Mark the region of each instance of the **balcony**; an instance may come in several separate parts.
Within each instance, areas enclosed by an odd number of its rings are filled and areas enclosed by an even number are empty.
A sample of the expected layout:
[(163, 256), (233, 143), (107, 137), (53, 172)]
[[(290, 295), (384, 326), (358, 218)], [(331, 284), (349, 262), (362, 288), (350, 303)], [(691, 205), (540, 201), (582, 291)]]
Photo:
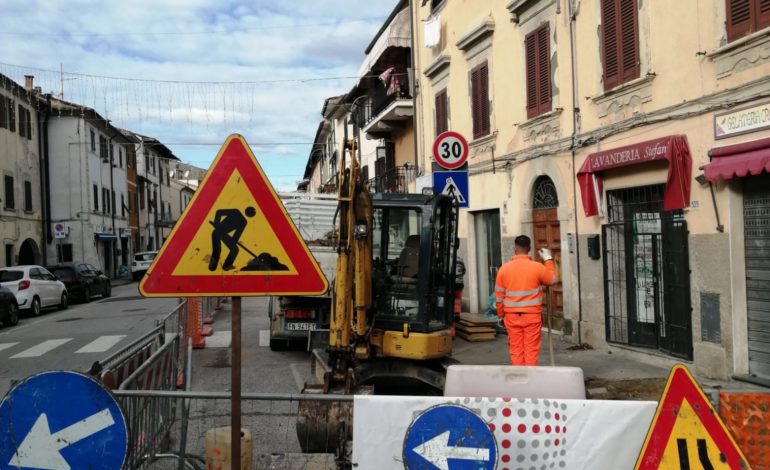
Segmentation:
[(338, 190), (338, 175), (335, 173), (327, 182), (321, 185), (318, 189), (318, 193), (336, 193)]
[(371, 138), (377, 139), (390, 137), (391, 132), (404, 129), (407, 121), (412, 119), (414, 115), (413, 101), (407, 90), (401, 89), (388, 96), (383, 89), (379, 87), (376, 92), (360, 105), (356, 114), (356, 121), (363, 132)]
[(409, 193), (409, 183), (414, 180), (415, 176), (414, 167), (405, 166), (386, 171), (384, 174), (376, 176), (369, 181), (370, 191), (377, 193)]

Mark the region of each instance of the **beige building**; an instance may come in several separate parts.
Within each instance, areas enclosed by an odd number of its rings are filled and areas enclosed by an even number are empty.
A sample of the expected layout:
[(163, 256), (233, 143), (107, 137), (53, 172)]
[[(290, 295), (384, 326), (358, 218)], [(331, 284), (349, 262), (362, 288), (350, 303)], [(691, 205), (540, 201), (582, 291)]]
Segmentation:
[(416, 76), (420, 85), (416, 108), (418, 165), (429, 170), (434, 137), (443, 129), (457, 131), (469, 139), (470, 208), (461, 212), (461, 250), (469, 271), (464, 302), (471, 311), (486, 310), (496, 267), (512, 253), (512, 239), (520, 233), (532, 236), (536, 247), (549, 246), (561, 263), (562, 285), (548, 294), (559, 328), (568, 339), (667, 365), (689, 360), (700, 374), (724, 379), (735, 374), (758, 381), (770, 379), (770, 180), (765, 172), (770, 170), (770, 65), (765, 51), (770, 43), (770, 21), (760, 1), (680, 2), (527, 0), (472, 2), (427, 0), (412, 2)]

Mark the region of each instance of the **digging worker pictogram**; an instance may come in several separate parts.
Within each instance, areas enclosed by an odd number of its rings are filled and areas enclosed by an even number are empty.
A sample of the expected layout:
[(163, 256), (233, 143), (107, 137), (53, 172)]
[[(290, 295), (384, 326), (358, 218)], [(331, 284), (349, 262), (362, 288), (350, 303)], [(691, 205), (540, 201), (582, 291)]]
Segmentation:
[(221, 244), (223, 244), (228, 248), (229, 252), (222, 266), (223, 270), (228, 271), (235, 268), (234, 264), (239, 252), (239, 240), (245, 229), (248, 222), (246, 217), (252, 218), (256, 213), (255, 207), (247, 207), (243, 214), (237, 209), (221, 209), (217, 211), (213, 222), (209, 222), (215, 227), (212, 233), (212, 254), (209, 263), (209, 270), (214, 271), (217, 269), (221, 253)]
[(531, 242), (529, 237), (523, 235), (515, 238), (514, 255), (511, 260), (503, 264), (497, 274), (495, 289), (496, 306), (498, 315), (503, 318), (508, 335), (510, 353), (512, 365), (537, 365), (541, 341), (542, 310), (543, 294), (542, 287), (556, 284), (558, 280), (554, 263), (550, 250), (542, 248), (538, 251), (545, 264), (533, 261), (529, 254)]

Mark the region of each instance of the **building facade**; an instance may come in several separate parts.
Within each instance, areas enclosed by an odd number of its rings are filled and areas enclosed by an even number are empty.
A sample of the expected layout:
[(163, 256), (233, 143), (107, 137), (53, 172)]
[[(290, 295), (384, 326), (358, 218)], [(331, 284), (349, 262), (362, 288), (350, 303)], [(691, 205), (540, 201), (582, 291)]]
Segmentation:
[(470, 272), (464, 302), (471, 311), (485, 311), (497, 266), (511, 255), (513, 238), (521, 233), (532, 236), (535, 247), (550, 247), (560, 264), (562, 284), (545, 296), (565, 337), (665, 365), (690, 360), (699, 373), (719, 379), (737, 375), (757, 381), (770, 378), (770, 304), (766, 298), (770, 268), (767, 259), (770, 189), (768, 178), (770, 66), (764, 52), (770, 42), (770, 22), (759, 1), (714, 1), (705, 7), (694, 0), (671, 3), (613, 0), (582, 2), (543, 0), (505, 0), (486, 2), (484, 6), (447, 0), (412, 2), (415, 63), (418, 72), (418, 160), (429, 169), (433, 139), (444, 128), (462, 133), (470, 140), (470, 208), (461, 213), (461, 251)]
[(135, 134), (139, 142), (135, 146), (137, 165), (137, 172), (138, 212), (140, 227), (139, 239), (140, 251), (157, 251), (170, 233), (173, 222), (169, 214), (169, 209), (172, 198), (170, 187), (170, 165), (177, 162), (178, 158), (164, 145), (154, 138)]

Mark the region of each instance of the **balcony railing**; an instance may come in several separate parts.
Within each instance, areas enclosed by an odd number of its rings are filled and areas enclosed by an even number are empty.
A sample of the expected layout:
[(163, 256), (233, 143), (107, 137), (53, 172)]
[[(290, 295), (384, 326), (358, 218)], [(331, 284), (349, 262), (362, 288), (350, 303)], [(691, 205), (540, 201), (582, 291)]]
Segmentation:
[(362, 101), (356, 109), (354, 118), (360, 129), (363, 128), (389, 107), (394, 102), (398, 100), (404, 100), (411, 99), (407, 89), (400, 89), (396, 92), (389, 95), (382, 89), (378, 89), (366, 99)]
[(413, 181), (415, 176), (413, 167), (405, 166), (392, 169), (381, 175), (377, 175), (369, 181), (370, 191), (378, 193), (409, 193), (408, 184)]
[(327, 182), (323, 184), (319, 187), (318, 192), (323, 193), (336, 193), (338, 189), (338, 175), (336, 172)]

